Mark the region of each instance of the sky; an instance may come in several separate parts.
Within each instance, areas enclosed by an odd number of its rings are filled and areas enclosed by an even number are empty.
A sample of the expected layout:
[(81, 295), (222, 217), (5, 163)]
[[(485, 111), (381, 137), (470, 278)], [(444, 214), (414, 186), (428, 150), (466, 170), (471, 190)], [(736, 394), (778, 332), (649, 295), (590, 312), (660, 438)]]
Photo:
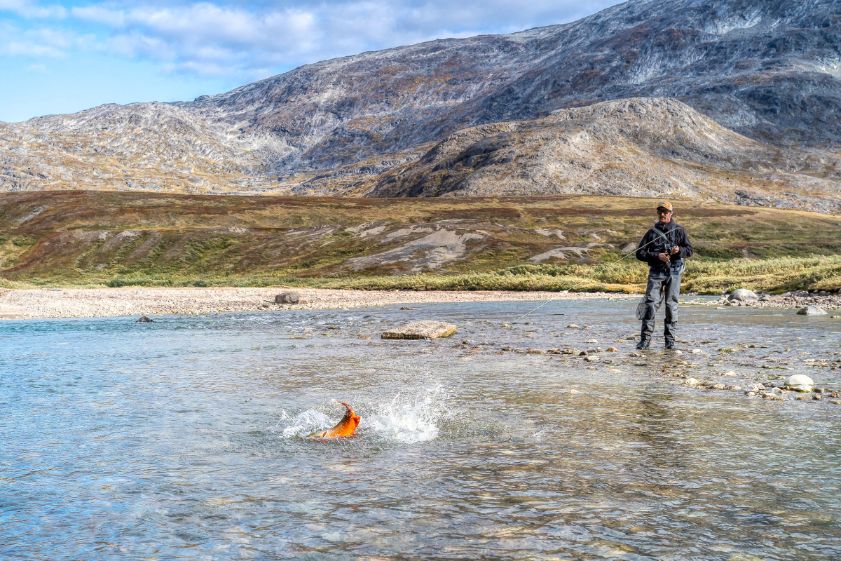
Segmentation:
[(505, 33), (577, 20), (615, 4), (620, 0), (535, 0), (516, 2), (493, 0), (393, 0), (249, 1), (214, 0), (201, 2), (108, 0), (85, 2), (22, 0), (0, 0), (0, 121), (16, 122), (40, 115), (75, 112), (105, 103), (128, 103), (146, 101), (189, 101), (201, 95), (221, 93), (311, 62), (441, 38)]

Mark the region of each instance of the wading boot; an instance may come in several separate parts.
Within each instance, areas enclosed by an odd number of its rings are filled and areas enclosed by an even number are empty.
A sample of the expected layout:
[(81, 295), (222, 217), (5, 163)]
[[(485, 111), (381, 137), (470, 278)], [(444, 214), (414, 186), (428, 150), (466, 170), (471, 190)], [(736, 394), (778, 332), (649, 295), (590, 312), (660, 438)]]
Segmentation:
[(675, 348), (675, 344), (673, 340), (666, 340), (665, 343), (665, 349), (669, 350), (673, 350)]
[(636, 346), (637, 351), (638, 350), (644, 350), (649, 348), (650, 343), (650, 339), (648, 338), (642, 338), (638, 343)]

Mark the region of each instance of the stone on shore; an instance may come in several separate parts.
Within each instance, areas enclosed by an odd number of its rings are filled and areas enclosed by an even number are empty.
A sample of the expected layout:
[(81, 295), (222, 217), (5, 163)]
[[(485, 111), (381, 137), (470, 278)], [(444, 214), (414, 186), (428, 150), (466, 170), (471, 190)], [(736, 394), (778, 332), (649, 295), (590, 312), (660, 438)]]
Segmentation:
[(745, 289), (740, 288), (735, 290), (728, 296), (728, 300), (733, 301), (741, 301), (739, 302), (758, 300), (758, 296), (755, 292)]
[(786, 388), (789, 389), (802, 392), (811, 392), (814, 388), (814, 381), (808, 376), (800, 374), (789, 376), (786, 382)]
[(300, 295), (296, 292), (282, 292), (275, 296), (275, 304), (297, 304), (301, 303)]
[(412, 321), (394, 330), (383, 332), (381, 336), (384, 339), (428, 339), (449, 337), (454, 334), (457, 330), (456, 326), (448, 323), (430, 320)]
[(815, 316), (819, 316), (828, 315), (826, 311), (822, 308), (818, 306), (812, 305), (799, 309), (797, 312), (798, 315)]

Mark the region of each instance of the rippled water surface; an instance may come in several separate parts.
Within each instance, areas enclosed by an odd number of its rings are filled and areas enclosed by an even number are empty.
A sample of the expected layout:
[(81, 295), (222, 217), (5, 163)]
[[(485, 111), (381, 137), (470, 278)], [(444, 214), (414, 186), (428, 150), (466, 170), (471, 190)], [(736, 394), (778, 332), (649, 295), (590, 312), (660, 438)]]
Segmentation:
[[(770, 401), (749, 398), (739, 391), (703, 391), (680, 383), (683, 376), (714, 380), (724, 372), (742, 383), (808, 373), (821, 387), (840, 389), (838, 320), (796, 317), (792, 312), (681, 307), (681, 355), (657, 350), (632, 357), (633, 301), (555, 301), (526, 315), (536, 303), (446, 304), (342, 312), (326, 311), (159, 318), (149, 325), (121, 319), (0, 322), (0, 559), (88, 560), (181, 559), (620, 559), (825, 560), (841, 558), (841, 407), (828, 401)], [(441, 319), (457, 324), (460, 332), (450, 340), (383, 341), (379, 332), (413, 319)], [(343, 414), (337, 400), (349, 401), (363, 418), (356, 438), (332, 442), (307, 441), (305, 434), (333, 425)], [(544, 353), (548, 348), (619, 348), (591, 364), (576, 356)]]

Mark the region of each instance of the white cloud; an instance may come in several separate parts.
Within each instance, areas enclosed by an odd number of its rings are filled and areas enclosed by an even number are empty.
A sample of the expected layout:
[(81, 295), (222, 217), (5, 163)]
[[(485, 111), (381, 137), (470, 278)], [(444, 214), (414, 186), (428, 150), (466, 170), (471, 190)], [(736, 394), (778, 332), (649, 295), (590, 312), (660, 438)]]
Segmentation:
[(81, 7), (72, 7), (70, 10), (70, 16), (77, 19), (94, 23), (102, 24), (112, 27), (123, 27), (126, 23), (126, 13), (122, 10), (116, 9), (101, 5), (93, 5)]
[(9, 55), (26, 57), (39, 59), (44, 58), (54, 59), (67, 57), (73, 50), (84, 46), (89, 37), (66, 32), (62, 30), (48, 27), (40, 27), (29, 29), (21, 29), (5, 24), (0, 30), (0, 52)]
[(227, 77), (230, 73), (230, 66), (216, 62), (198, 61), (187, 61), (179, 63), (167, 64), (163, 68), (165, 72), (178, 74), (185, 73), (197, 74), (202, 76), (221, 77)]
[(67, 14), (67, 9), (60, 5), (50, 5), (40, 6), (28, 0), (0, 0), (0, 11), (5, 11), (13, 13), (21, 17), (28, 18), (64, 18)]
[(7, 43), (2, 46), (2, 51), (6, 54), (14, 56), (21, 56), (37, 58), (60, 58), (64, 55), (62, 51), (53, 47), (34, 43), (30, 43), (18, 41), (13, 41)]
[(115, 35), (107, 40), (102, 50), (105, 52), (114, 52), (125, 56), (132, 57), (150, 58), (158, 60), (168, 60), (177, 57), (177, 52), (175, 48), (162, 38), (137, 32), (128, 33)]
[[(533, 0), (527, 3), (513, 3), (500, 0), (400, 0), (389, 2), (362, 0), (321, 1), (294, 0), (282, 4), (271, 2), (246, 3), (233, 0), (219, 0), (194, 3), (153, 0), (140, 4), (126, 0), (112, 0), (67, 9), (27, 0), (0, 0), (0, 8), (28, 17), (52, 18), (56, 25), (63, 24), (66, 34), (80, 34), (84, 28), (87, 39), (78, 39), (65, 46), (97, 50), (155, 62), (168, 71), (212, 76), (251, 77), (333, 57), (415, 43), (441, 37), (461, 37), (482, 33), (501, 33), (568, 21), (618, 2), (614, 0), (598, 0), (584, 4), (578, 0)], [(38, 56), (39, 45), (16, 38), (14, 42), (21, 53), (28, 50), (30, 56)], [(61, 47), (49, 41), (41, 47), (41, 56), (56, 56)]]
[(128, 22), (175, 39), (230, 42), (247, 42), (256, 22), (253, 15), (241, 10), (227, 9), (211, 4), (204, 3), (180, 8), (142, 8), (134, 9), (127, 13)]

